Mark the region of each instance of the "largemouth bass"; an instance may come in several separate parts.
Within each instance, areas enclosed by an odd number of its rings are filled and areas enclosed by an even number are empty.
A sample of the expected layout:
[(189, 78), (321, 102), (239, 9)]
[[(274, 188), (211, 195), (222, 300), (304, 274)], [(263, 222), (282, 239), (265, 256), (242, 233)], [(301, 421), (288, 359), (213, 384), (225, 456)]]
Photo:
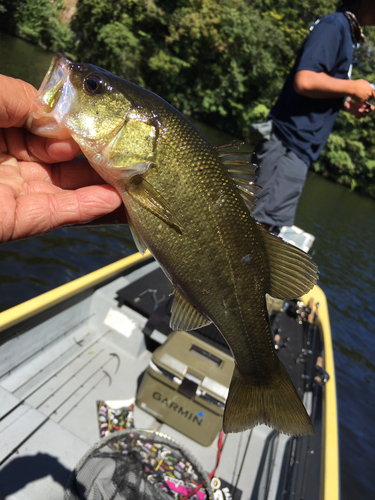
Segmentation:
[(267, 232), (251, 215), (251, 208), (256, 200), (255, 167), (248, 162), (248, 157), (231, 145), (214, 148), (187, 119), (161, 98), (150, 92), (90, 64), (73, 63), (61, 55), (56, 55), (35, 99), (28, 126), (32, 132), (47, 137), (64, 138), (72, 136), (94, 169), (121, 194), (127, 211), (129, 223), (138, 248), (143, 252), (148, 248), (160, 264), (173, 286), (174, 300), (172, 307), (171, 326), (173, 330), (193, 330), (213, 322), (227, 341), (236, 363), (224, 414), (223, 428), (225, 432), (238, 432), (263, 423), (289, 435), (313, 434), (312, 425), (284, 367), (275, 354), (265, 299), (266, 293), (279, 298), (299, 297), (313, 287), (317, 279), (317, 268), (308, 255)]

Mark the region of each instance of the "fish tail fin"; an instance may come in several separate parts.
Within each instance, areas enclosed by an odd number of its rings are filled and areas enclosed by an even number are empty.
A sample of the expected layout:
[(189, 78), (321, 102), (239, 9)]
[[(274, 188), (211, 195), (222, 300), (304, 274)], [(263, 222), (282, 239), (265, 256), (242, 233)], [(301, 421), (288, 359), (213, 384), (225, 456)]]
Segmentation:
[(285, 434), (292, 435), (310, 435), (314, 434), (312, 423), (294, 387), (286, 370), (280, 361), (276, 359), (277, 369), (273, 371), (274, 375), (265, 382), (255, 384), (250, 377), (243, 375), (235, 366), (224, 414), (224, 422), (223, 427), (225, 433), (234, 432), (240, 432), (260, 424), (265, 424)]

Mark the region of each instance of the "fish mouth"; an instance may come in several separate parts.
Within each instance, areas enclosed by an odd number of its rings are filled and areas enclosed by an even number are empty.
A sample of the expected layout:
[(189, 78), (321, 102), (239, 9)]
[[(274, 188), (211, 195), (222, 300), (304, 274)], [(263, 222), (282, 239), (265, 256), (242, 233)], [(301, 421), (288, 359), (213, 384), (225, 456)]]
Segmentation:
[(62, 139), (71, 137), (69, 131), (64, 127), (65, 117), (71, 108), (76, 96), (76, 92), (70, 79), (73, 63), (63, 55), (59, 54), (55, 54), (45, 77), (44, 78), (32, 105), (31, 111), (26, 123), (26, 127), (32, 132), (40, 136)]

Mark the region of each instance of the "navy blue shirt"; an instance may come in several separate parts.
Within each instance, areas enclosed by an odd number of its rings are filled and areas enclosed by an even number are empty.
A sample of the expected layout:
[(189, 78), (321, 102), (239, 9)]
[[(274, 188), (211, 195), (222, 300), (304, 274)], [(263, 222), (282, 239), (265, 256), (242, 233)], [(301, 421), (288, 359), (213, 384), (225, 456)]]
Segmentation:
[(342, 98), (313, 99), (296, 93), (293, 88), (294, 77), (297, 71), (306, 70), (317, 72), (323, 72), (335, 78), (348, 79), (353, 55), (353, 45), (349, 21), (340, 11), (324, 17), (316, 23), (300, 49), (295, 63), (287, 79), (277, 102), (270, 112), (270, 116), (274, 123), (275, 132), (286, 146), (292, 150), (308, 165), (319, 157), (321, 151), (325, 145), (332, 130), (339, 111), (344, 103)]

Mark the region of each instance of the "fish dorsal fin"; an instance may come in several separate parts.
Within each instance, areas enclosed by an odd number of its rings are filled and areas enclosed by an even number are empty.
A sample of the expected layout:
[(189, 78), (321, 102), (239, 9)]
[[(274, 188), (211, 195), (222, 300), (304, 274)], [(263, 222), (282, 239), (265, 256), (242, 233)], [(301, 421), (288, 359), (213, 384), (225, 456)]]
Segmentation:
[(308, 254), (293, 245), (287, 243), (279, 237), (272, 234), (267, 231), (259, 224), (259, 229), (266, 247), (270, 270), (270, 284), (268, 293), (275, 298), (286, 299), (298, 298), (308, 292), (316, 284), (318, 277), (318, 269), (316, 265)]
[(134, 176), (127, 184), (127, 191), (129, 195), (141, 205), (159, 218), (171, 227), (175, 229), (178, 233), (182, 234), (182, 226), (177, 217), (173, 212), (164, 198), (153, 186), (140, 176)]
[(255, 171), (258, 166), (249, 160), (251, 153), (238, 151), (239, 147), (244, 143), (237, 143), (233, 142), (215, 148), (222, 163), (223, 163), (243, 198), (250, 213), (257, 199), (257, 192), (261, 188), (254, 183), (258, 175)]
[(186, 331), (194, 330), (211, 324), (211, 322), (194, 308), (181, 292), (174, 288), (173, 289), (174, 298), (171, 310), (170, 328), (175, 331), (181, 330)]

